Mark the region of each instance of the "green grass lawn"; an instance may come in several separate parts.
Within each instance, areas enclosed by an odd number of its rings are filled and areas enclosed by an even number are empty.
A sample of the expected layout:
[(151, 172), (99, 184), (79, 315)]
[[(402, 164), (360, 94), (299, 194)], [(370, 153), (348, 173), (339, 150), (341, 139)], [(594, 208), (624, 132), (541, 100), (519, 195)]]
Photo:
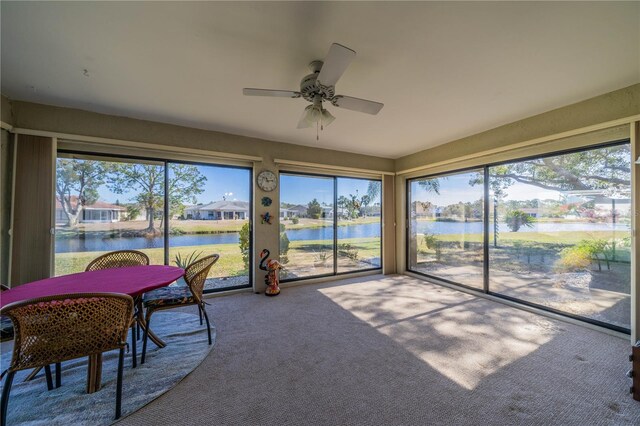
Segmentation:
[[(193, 251), (202, 252), (202, 256), (216, 253), (220, 255), (220, 259), (213, 267), (209, 276), (212, 277), (221, 277), (242, 275), (246, 273), (242, 260), (241, 254), (237, 243), (229, 244), (203, 245), (170, 248), (169, 259), (169, 265), (175, 265), (174, 258), (178, 253), (184, 257), (190, 255)], [(95, 252), (59, 253), (55, 255), (55, 275), (58, 276), (83, 271), (88, 263), (105, 252)], [(144, 249), (140, 250), (149, 256), (151, 264), (164, 264), (164, 248), (156, 248), (154, 249)]]
[[(187, 256), (196, 251), (206, 255), (215, 253), (220, 254), (220, 259), (211, 270), (210, 277), (219, 277), (243, 275), (247, 273), (244, 267), (240, 250), (237, 243), (225, 244), (189, 246), (171, 248), (169, 255), (170, 264), (175, 265), (174, 259), (177, 254)], [(83, 271), (90, 261), (107, 252), (99, 252), (59, 253), (55, 255), (55, 275), (59, 276)], [(332, 241), (314, 240), (309, 241), (290, 241), (289, 258), (292, 263), (312, 263), (314, 258), (324, 245), (332, 249)], [(348, 239), (340, 240), (339, 244), (346, 243), (351, 244), (358, 252), (359, 258), (380, 257), (380, 238), (364, 238), (362, 239)], [(140, 250), (148, 255), (152, 264), (164, 264), (164, 249), (160, 248)]]

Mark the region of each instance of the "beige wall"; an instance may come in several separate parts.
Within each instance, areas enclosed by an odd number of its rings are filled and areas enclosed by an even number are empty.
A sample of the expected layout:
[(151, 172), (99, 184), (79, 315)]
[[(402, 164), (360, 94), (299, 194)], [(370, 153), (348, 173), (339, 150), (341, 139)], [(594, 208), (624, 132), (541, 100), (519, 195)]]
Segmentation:
[(3, 95), (0, 95), (0, 121), (1, 121), (12, 126), (13, 122), (12, 111), (11, 104), (8, 98)]

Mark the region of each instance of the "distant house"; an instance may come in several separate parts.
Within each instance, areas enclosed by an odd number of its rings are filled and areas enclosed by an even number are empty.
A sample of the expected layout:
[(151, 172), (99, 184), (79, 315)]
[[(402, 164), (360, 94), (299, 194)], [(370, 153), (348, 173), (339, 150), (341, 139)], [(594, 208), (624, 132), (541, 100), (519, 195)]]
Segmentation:
[(284, 208), (280, 208), (280, 214), (279, 212), (280, 218), (292, 218), (297, 216), (296, 211), (289, 209)]
[(246, 220), (249, 216), (249, 202), (243, 201), (232, 201), (222, 200), (203, 205), (186, 206), (184, 210), (184, 215), (186, 219), (201, 220)]
[(540, 208), (520, 208), (519, 210), (526, 214), (528, 216), (533, 218), (537, 218), (539, 215)]
[[(280, 216), (281, 218), (286, 217), (296, 217), (300, 218), (307, 217), (307, 206), (303, 205), (295, 205), (287, 208), (281, 207), (280, 210)], [(286, 216), (283, 215), (283, 211), (286, 211)]]
[[(92, 204), (85, 205), (82, 212), (82, 216), (78, 221), (82, 223), (102, 223), (117, 222), (123, 219), (126, 212), (126, 208), (122, 206), (98, 200)], [(55, 219), (56, 223), (67, 223), (68, 219), (59, 200), (56, 197), (56, 206)], [(70, 202), (74, 210), (77, 206), (78, 200), (77, 196), (71, 196)]]

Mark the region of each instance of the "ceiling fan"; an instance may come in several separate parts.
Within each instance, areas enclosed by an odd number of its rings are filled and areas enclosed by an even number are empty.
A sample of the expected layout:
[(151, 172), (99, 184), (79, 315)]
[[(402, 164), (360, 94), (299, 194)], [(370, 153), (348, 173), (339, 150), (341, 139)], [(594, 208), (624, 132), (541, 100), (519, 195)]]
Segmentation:
[(306, 107), (298, 123), (298, 128), (308, 128), (314, 125), (321, 130), (335, 119), (328, 110), (324, 109), (323, 105), (324, 101), (330, 102), (333, 106), (375, 115), (381, 110), (384, 104), (377, 102), (341, 95), (335, 95), (335, 85), (355, 56), (356, 52), (337, 43), (333, 43), (324, 61), (314, 60), (308, 65), (312, 72), (301, 80), (299, 91), (279, 90), (248, 88), (243, 88), (243, 94), (247, 96), (262, 96), (296, 98), (303, 98), (312, 104)]

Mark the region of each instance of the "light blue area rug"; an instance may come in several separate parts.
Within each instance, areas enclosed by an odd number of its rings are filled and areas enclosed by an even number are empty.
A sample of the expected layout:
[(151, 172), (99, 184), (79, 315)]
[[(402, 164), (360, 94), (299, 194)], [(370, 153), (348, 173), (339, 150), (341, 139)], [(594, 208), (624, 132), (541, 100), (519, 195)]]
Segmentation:
[[(44, 370), (31, 382), (22, 382), (31, 370), (16, 373), (11, 391), (7, 416), (7, 425), (108, 425), (114, 422), (118, 350), (103, 354), (102, 389), (92, 394), (86, 394), (87, 358), (69, 361), (62, 364), (62, 387), (47, 392)], [(174, 311), (154, 313), (151, 323), (152, 328), (168, 345), (160, 350), (149, 340), (146, 360), (144, 366), (139, 363), (142, 345), (142, 340), (138, 341), (138, 366), (134, 370), (131, 366), (131, 352), (125, 355), (122, 402), (122, 417), (129, 415), (169, 390), (200, 364), (214, 346), (208, 344), (206, 325), (200, 326), (198, 315)], [(3, 371), (9, 366), (11, 355), (10, 342), (3, 343), (1, 365)], [(212, 323), (212, 338), (215, 344), (216, 331)]]

